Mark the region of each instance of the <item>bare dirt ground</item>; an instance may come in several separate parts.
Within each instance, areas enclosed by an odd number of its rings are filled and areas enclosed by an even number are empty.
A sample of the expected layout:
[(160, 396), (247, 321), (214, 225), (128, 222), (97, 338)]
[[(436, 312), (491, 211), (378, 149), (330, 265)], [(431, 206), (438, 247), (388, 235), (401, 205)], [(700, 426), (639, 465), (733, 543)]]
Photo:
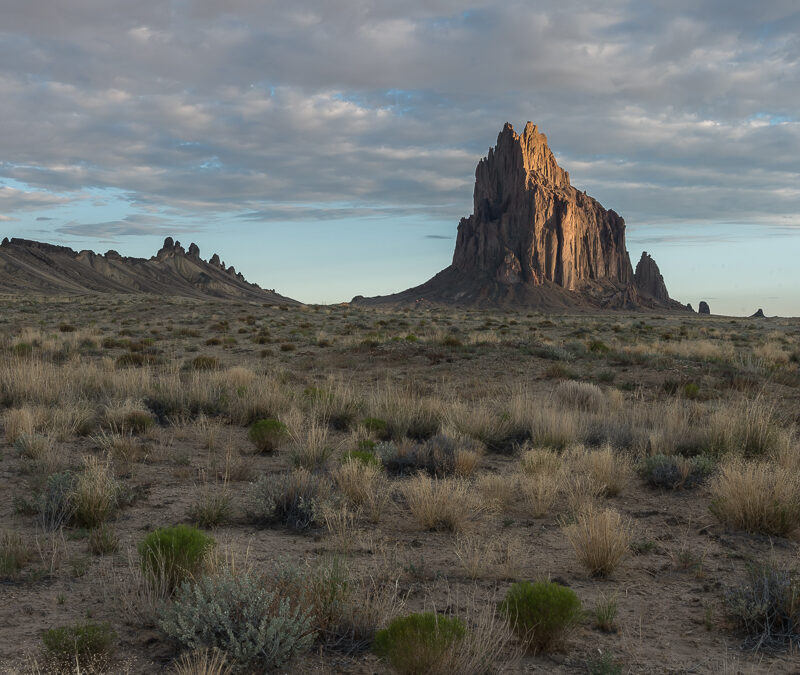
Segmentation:
[[(725, 600), (753, 561), (788, 566), (798, 563), (797, 528), (779, 536), (726, 523), (711, 510), (714, 479), (730, 457), (744, 456), (795, 472), (800, 464), (800, 319), (734, 319), (677, 314), (608, 313), (592, 315), (448, 310), (378, 310), (347, 307), (287, 307), (123, 297), (44, 299), (6, 297), (0, 321), (0, 532), (18, 538), (22, 564), (7, 564), (0, 574), (0, 672), (44, 672), (42, 632), (83, 620), (108, 621), (117, 636), (109, 672), (167, 673), (180, 652), (132, 594), (138, 569), (137, 543), (154, 528), (196, 521), (196, 506), (216, 495), (228, 505), (219, 525), (208, 529), (221, 556), (236, 555), (258, 572), (289, 564), (304, 570), (341, 558), (353, 577), (393, 591), (391, 614), (431, 609), (462, 615), (497, 602), (514, 581), (548, 578), (572, 588), (587, 614), (554, 652), (521, 654), (513, 642), (502, 670), (523, 673), (800, 673), (797, 653), (747, 650)], [(438, 433), (479, 453), (475, 469), (443, 480), (461, 481), (469, 495), (455, 527), (426, 530), (412, 515), (405, 486), (415, 477), (388, 473), (370, 510), (349, 505), (334, 481), (343, 453), (390, 436), (383, 450), (415, 447)], [(631, 534), (627, 554), (608, 577), (594, 577), (581, 565), (564, 529), (574, 519), (577, 477), (590, 473), (585, 455), (609, 446), (628, 471), (616, 496), (600, 489), (583, 498), (620, 513)], [(104, 527), (118, 543), (102, 555), (91, 552), (91, 528), (70, 523), (47, 531), (38, 508), (49, 474), (86, 472), (86, 456), (108, 463), (116, 492)], [(288, 475), (297, 464), (308, 466), (316, 480), (331, 482), (338, 515), (298, 533), (279, 523), (264, 527), (248, 515), (253, 482), (263, 474)], [(281, 672), (392, 673), (369, 649), (337, 649), (320, 641)], [(715, 470), (696, 487), (662, 488), (651, 486), (640, 469), (644, 456), (710, 456)], [(559, 459), (559, 489), (543, 515), (530, 505), (522, 464), (525, 453), (549, 448)], [(248, 438), (249, 423), (274, 416), (289, 428), (287, 440), (271, 454), (258, 454)], [(618, 606), (612, 627), (603, 631), (592, 617), (593, 608), (612, 599)], [(139, 427), (126, 421), (133, 411), (153, 420)], [(321, 460), (303, 459), (302, 450), (320, 447)], [(389, 430), (375, 429), (365, 418), (384, 420)]]

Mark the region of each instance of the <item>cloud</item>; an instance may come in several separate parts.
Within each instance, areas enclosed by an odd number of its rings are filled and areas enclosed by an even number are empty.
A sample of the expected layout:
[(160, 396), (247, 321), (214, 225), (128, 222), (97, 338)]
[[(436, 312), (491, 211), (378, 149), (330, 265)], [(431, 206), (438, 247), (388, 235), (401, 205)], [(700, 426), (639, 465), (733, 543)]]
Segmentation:
[(451, 240), (455, 238), (453, 236), (449, 236), (432, 234), (429, 234), (424, 236), (424, 238), (428, 239), (447, 240)]
[[(299, 3), (195, 0), (167, 13), (155, 0), (99, 6), (85, 0), (33, 1), (4, 8), (0, 39), (0, 142), (4, 152), (0, 175), (31, 187), (22, 194), (0, 193), (0, 209), (5, 213), (66, 204), (88, 189), (123, 190), (134, 209), (171, 210), (175, 215), (264, 222), (411, 215), (456, 221), (471, 211), (473, 169), (505, 122), (537, 121), (575, 184), (636, 223), (745, 221), (792, 225), (799, 223), (800, 123), (800, 14), (792, 0), (632, 3), (627, 0), (558, 2), (415, 0), (392, 3), (310, 1)], [(121, 220), (102, 223), (69, 222), (59, 231), (77, 236), (148, 234), (168, 225)]]
[(96, 239), (100, 241), (113, 241), (122, 236), (170, 236), (177, 233), (186, 232), (196, 232), (199, 228), (195, 225), (179, 224), (163, 217), (135, 214), (115, 221), (84, 223), (71, 221), (54, 229), (56, 233), (73, 237)]

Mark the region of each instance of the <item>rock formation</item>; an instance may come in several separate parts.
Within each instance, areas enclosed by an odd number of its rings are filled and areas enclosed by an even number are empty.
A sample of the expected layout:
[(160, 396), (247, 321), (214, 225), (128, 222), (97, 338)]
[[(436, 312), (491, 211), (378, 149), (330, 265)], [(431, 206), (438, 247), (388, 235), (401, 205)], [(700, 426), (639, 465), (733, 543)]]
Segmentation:
[(467, 274), (485, 275), (505, 284), (525, 283), (535, 285), (548, 281), (568, 290), (579, 290), (585, 281), (610, 280), (626, 284), (631, 281), (632, 273), (624, 242), (625, 223), (614, 211), (607, 211), (597, 202), (571, 186), (568, 173), (558, 166), (545, 137), (530, 121), (521, 135), (517, 135), (510, 124), (506, 124), (498, 137), (497, 146), (478, 164), (473, 198), (474, 213), (459, 223), (453, 267)]
[(658, 302), (667, 303), (670, 299), (664, 281), (657, 264), (647, 252), (643, 252), (641, 258), (637, 264), (634, 276), (634, 281), (637, 289), (640, 293), (649, 297)]
[(707, 302), (705, 301), (700, 301), (698, 309), (698, 313), (701, 314), (710, 315), (710, 308)]
[(6, 239), (0, 248), (0, 293), (71, 294), (100, 293), (143, 293), (200, 298), (222, 298), (280, 304), (299, 304), (294, 301), (250, 283), (232, 267), (228, 270), (200, 259), (199, 248), (194, 244), (190, 245), (188, 254), (179, 243), (168, 236), (155, 256), (149, 259), (125, 257), (112, 249), (102, 256), (88, 250), (77, 252), (67, 247), (20, 239)]
[(640, 262), (640, 279), (644, 292), (640, 293), (625, 245), (625, 222), (620, 216), (570, 184), (569, 174), (558, 165), (545, 136), (529, 121), (522, 134), (517, 134), (508, 122), (499, 134), (496, 145), (478, 165), (475, 174), (472, 215), (460, 221), (452, 265), (421, 286), (384, 298), (358, 298), (353, 301), (369, 304), (426, 302), (484, 306), (515, 305), (557, 308), (584, 305), (599, 307), (627, 307), (654, 306), (685, 310), (685, 306), (670, 300), (657, 266), (649, 255)]
[(765, 313), (764, 315), (763, 309), (759, 308), (750, 318), (765, 318)]

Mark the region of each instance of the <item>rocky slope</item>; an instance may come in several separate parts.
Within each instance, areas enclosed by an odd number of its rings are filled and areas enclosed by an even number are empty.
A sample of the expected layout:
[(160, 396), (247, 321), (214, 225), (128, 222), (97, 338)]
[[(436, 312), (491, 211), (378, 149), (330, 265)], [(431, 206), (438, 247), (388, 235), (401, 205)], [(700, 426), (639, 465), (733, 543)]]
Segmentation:
[(508, 122), (498, 136), (497, 144), (477, 166), (473, 200), (473, 214), (460, 221), (452, 265), (422, 285), (394, 295), (377, 298), (354, 298), (354, 302), (370, 304), (427, 302), (483, 306), (516, 305), (550, 308), (587, 306), (612, 308), (665, 307), (685, 310), (684, 306), (670, 299), (654, 261), (647, 255), (638, 279), (634, 274), (625, 244), (625, 222), (620, 216), (570, 184), (569, 174), (558, 166), (545, 137), (530, 121), (519, 135)]
[(149, 259), (125, 257), (112, 250), (102, 255), (86, 250), (76, 252), (70, 248), (22, 239), (4, 239), (0, 247), (0, 293), (25, 293), (46, 295), (100, 293), (149, 294), (202, 298), (218, 298), (289, 304), (298, 304), (292, 300), (248, 282), (232, 266), (226, 268), (216, 254), (207, 262), (201, 258), (199, 248), (191, 243), (188, 251), (168, 237), (156, 255)]

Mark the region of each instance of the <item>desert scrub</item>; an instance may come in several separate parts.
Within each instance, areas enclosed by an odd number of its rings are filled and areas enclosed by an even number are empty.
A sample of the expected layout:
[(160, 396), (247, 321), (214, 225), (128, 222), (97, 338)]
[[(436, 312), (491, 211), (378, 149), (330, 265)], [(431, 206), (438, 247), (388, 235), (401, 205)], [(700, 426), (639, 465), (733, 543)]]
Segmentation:
[(217, 649), (199, 649), (188, 652), (184, 652), (176, 662), (172, 671), (173, 675), (231, 675), (233, 671), (224, 653)]
[(744, 647), (752, 650), (778, 651), (800, 646), (800, 577), (795, 569), (768, 563), (748, 565), (746, 578), (743, 584), (727, 590), (725, 598), (728, 614), (744, 637)]
[(723, 524), (747, 531), (788, 537), (800, 524), (800, 480), (796, 473), (771, 463), (734, 459), (721, 466), (718, 474), (710, 483), (711, 511)]
[(449, 617), (430, 612), (426, 612), (399, 617), (392, 621), (388, 627), (376, 633), (373, 648), (376, 654), (391, 665), (394, 671), (402, 675), (412, 675), (445, 672), (442, 667), (445, 663), (449, 652), (464, 639), (466, 632), (465, 624), (457, 617)]
[(38, 515), (38, 524), (46, 531), (55, 531), (68, 524), (72, 518), (75, 511), (74, 495), (75, 477), (72, 472), (58, 472), (47, 477), (43, 490), (37, 499), (36, 508)]
[(72, 496), (72, 500), (74, 505), (73, 522), (79, 526), (90, 528), (98, 527), (115, 511), (120, 486), (114, 477), (112, 468), (109, 462), (104, 462), (93, 456), (85, 456), (83, 470), (76, 475)]
[(146, 536), (137, 546), (142, 570), (154, 589), (163, 589), (168, 593), (173, 592), (182, 581), (193, 577), (201, 572), (207, 560), (207, 555), (215, 544), (215, 540), (198, 529), (182, 524), (170, 527), (159, 528)]
[(31, 548), (18, 532), (10, 531), (2, 531), (0, 534), (0, 578), (5, 577), (10, 577), (16, 575), (25, 565), (32, 558), (33, 552)]
[(106, 621), (98, 623), (87, 621), (54, 628), (45, 631), (42, 636), (45, 657), (47, 664), (55, 670), (67, 669), (70, 673), (77, 662), (85, 668), (86, 666), (103, 667), (114, 650), (114, 646), (117, 636)]
[(375, 499), (375, 493), (379, 490), (388, 491), (388, 485), (383, 468), (379, 463), (368, 462), (364, 463), (355, 459), (350, 459), (334, 469), (332, 473), (333, 482), (339, 490), (353, 506), (359, 507), (366, 504)]
[(650, 486), (671, 490), (684, 488), (688, 490), (704, 483), (714, 470), (714, 461), (704, 454), (689, 458), (678, 455), (669, 455), (657, 454), (644, 457), (639, 463), (638, 470)]
[(600, 509), (596, 507), (589, 507), (577, 512), (574, 522), (564, 526), (564, 531), (574, 550), (579, 561), (592, 576), (604, 577), (612, 573), (629, 551), (631, 539), (631, 524), (613, 509)]
[(579, 622), (582, 614), (580, 600), (573, 590), (554, 582), (542, 581), (533, 583), (525, 581), (513, 584), (499, 606), (500, 611), (508, 616), (511, 626), (522, 641), (533, 651), (547, 650), (561, 641), (566, 633)]
[(88, 548), (89, 552), (95, 555), (104, 555), (116, 552), (119, 547), (118, 537), (112, 528), (105, 523), (91, 530), (88, 539)]
[(190, 361), (189, 367), (193, 370), (198, 371), (205, 371), (218, 370), (220, 367), (220, 361), (215, 357), (203, 355), (198, 355)]
[(311, 616), (299, 606), (292, 607), (288, 600), (267, 589), (261, 580), (249, 571), (237, 573), (227, 570), (218, 575), (204, 577), (195, 582), (184, 582), (171, 602), (160, 612), (159, 627), (168, 637), (188, 649), (216, 648), (225, 654), (229, 662), (235, 663), (241, 672), (269, 671), (280, 667), (296, 655), (310, 648), (315, 638)]
[(322, 523), (322, 505), (330, 497), (331, 489), (329, 481), (322, 476), (313, 474), (308, 470), (300, 468), (284, 474), (264, 474), (251, 486), (247, 511), (250, 520), (260, 525), (266, 525), (278, 523), (295, 530), (301, 531)]
[(607, 401), (602, 389), (596, 385), (588, 382), (583, 382), (572, 380), (566, 380), (557, 385), (554, 392), (555, 399), (561, 404), (577, 410), (593, 413), (601, 413), (607, 406)]
[(342, 456), (341, 463), (345, 464), (352, 461), (358, 462), (364, 465), (373, 465), (379, 468), (383, 469), (383, 465), (381, 461), (374, 452), (375, 444), (370, 441), (367, 441), (373, 445), (367, 446), (360, 443), (358, 449), (345, 452)]
[(425, 530), (462, 531), (467, 521), (477, 516), (479, 509), (468, 483), (460, 479), (433, 479), (423, 473), (421, 473), (409, 479), (401, 488), (410, 511), (420, 527)]
[(523, 473), (528, 476), (534, 476), (542, 474), (552, 476), (558, 473), (562, 467), (562, 460), (560, 455), (554, 451), (544, 448), (535, 448), (531, 449), (523, 450), (520, 460), (520, 468)]
[(421, 443), (403, 443), (390, 446), (396, 451), (392, 453), (382, 449), (381, 459), (388, 472), (393, 475), (411, 475), (421, 470), (435, 477), (457, 476), (467, 477), (473, 473), (483, 452), (484, 446), (479, 442), (468, 437), (456, 438), (443, 434), (438, 434)]
[(248, 437), (259, 453), (270, 453), (276, 450), (285, 441), (288, 436), (288, 430), (285, 424), (273, 418), (259, 420), (253, 423), (248, 430)]

